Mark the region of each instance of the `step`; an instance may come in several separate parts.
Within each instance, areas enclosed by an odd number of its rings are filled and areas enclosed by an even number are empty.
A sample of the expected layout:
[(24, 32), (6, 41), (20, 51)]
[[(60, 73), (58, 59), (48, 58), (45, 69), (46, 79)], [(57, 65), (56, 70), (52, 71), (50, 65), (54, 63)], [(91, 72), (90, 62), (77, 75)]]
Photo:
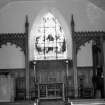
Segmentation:
[[(69, 105), (105, 105), (105, 100), (103, 99), (76, 99), (72, 100), (69, 100)], [(65, 103), (61, 100), (57, 100), (59, 99), (55, 100), (40, 100), (39, 105), (65, 105)], [(34, 101), (21, 101), (19, 102), (0, 102), (0, 105), (34, 105)]]
[(0, 102), (0, 105), (34, 105), (34, 102), (24, 101), (20, 102)]
[(104, 99), (80, 99), (78, 100), (69, 100), (69, 103), (72, 105), (105, 105), (105, 103)]

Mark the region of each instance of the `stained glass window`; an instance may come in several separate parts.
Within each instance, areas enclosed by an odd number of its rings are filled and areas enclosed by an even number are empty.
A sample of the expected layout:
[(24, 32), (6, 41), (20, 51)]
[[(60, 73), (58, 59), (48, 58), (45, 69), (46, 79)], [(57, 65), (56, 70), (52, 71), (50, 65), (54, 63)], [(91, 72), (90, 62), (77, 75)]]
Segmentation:
[(58, 21), (51, 13), (48, 13), (44, 15), (41, 19), (41, 20), (37, 26), (35, 34), (35, 45), (34, 54), (35, 60), (45, 60), (60, 59), (66, 59), (66, 54), (67, 56), (66, 51), (67, 53), (66, 48), (66, 43), (64, 35), (65, 36), (63, 29), (63, 28)]

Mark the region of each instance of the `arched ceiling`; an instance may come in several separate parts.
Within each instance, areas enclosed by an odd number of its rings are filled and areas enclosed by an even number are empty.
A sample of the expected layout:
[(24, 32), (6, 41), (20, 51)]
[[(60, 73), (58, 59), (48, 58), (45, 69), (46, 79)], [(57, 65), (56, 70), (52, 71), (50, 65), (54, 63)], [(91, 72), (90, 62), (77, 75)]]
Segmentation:
[[(105, 10), (105, 0), (87, 0), (91, 2), (102, 9)], [(0, 9), (3, 7), (7, 4), (11, 2), (14, 2), (14, 1), (39, 1), (39, 0), (0, 0)], [(41, 0), (40, 1), (41, 1)], [(43, 0), (42, 0), (43, 1)]]
[(105, 0), (87, 0), (89, 1), (96, 5), (98, 7), (104, 10), (105, 10)]
[(0, 9), (6, 5), (11, 2), (20, 1), (39, 1), (37, 0), (0, 0)]

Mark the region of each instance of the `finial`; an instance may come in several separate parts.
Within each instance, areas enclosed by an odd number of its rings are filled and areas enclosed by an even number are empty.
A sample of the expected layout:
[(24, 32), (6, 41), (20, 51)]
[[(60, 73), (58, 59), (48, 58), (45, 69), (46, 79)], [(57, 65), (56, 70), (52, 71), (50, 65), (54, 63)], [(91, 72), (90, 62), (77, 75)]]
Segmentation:
[(26, 15), (25, 19), (26, 17), (25, 22), (25, 33), (27, 33), (28, 35), (29, 28), (28, 15)]
[(75, 25), (74, 22), (74, 17), (72, 13), (71, 20), (71, 25)]
[(74, 32), (75, 30), (75, 24), (73, 16), (73, 13), (71, 16), (71, 31)]
[(25, 26), (29, 26), (28, 17), (28, 15), (26, 15), (26, 19)]

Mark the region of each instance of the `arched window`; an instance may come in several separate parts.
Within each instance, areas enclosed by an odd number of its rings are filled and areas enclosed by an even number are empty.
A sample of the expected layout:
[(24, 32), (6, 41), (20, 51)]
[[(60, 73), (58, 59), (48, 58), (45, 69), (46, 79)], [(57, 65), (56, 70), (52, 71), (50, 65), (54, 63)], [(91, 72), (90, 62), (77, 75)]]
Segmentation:
[(35, 35), (34, 52), (35, 61), (36, 60), (46, 60), (61, 59), (66, 59), (67, 54), (65, 53), (67, 52), (66, 49), (67, 49), (66, 47), (65, 34), (63, 30), (63, 28), (60, 24), (58, 20), (49, 12), (50, 13), (45, 14), (41, 19), (39, 23), (36, 28)]

